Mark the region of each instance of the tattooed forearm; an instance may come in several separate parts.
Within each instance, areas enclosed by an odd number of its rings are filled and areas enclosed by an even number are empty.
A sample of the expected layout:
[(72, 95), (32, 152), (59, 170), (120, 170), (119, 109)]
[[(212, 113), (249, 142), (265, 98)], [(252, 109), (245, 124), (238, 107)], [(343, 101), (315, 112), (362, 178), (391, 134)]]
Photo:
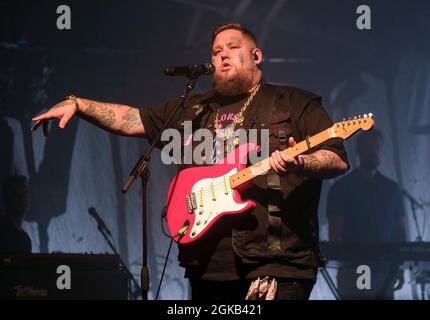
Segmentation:
[(323, 151), (319, 151), (319, 157), (316, 156), (318, 155), (312, 154), (305, 158), (305, 170), (316, 172), (320, 172), (325, 170), (326, 169), (332, 169), (336, 163), (336, 155), (332, 154), (333, 153), (330, 154), (326, 151), (321, 150)]
[(79, 111), (78, 115), (88, 121), (110, 132), (121, 135), (132, 136), (143, 136), (145, 132), (139, 113), (139, 109), (125, 105), (101, 102), (79, 98)]
[(114, 124), (116, 120), (115, 113), (110, 107), (106, 106), (97, 106), (93, 104), (89, 104), (89, 106), (83, 111), (83, 115), (91, 119), (97, 124), (105, 128), (111, 128), (113, 124)]
[(121, 125), (120, 129), (125, 132), (130, 132), (134, 129), (141, 124), (140, 116), (139, 114), (139, 110), (135, 108), (129, 108), (122, 118), (123, 122)]
[(309, 155), (303, 156), (304, 162), (304, 168), (303, 170), (304, 174), (311, 176), (317, 176), (322, 178), (326, 178), (336, 176), (343, 173), (347, 170), (347, 165), (338, 155), (333, 152), (325, 150), (320, 150)]

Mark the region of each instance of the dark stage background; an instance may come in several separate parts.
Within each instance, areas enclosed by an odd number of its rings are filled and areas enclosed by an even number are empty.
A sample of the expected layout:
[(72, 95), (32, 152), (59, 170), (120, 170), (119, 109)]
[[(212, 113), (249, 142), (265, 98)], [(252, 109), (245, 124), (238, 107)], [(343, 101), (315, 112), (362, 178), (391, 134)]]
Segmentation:
[[(111, 252), (88, 212), (89, 207), (95, 207), (113, 233), (118, 251), (138, 280), (141, 264), (142, 204), (138, 182), (125, 196), (119, 191), (130, 170), (147, 146), (145, 139), (117, 137), (102, 131), (83, 121), (74, 119), (64, 131), (51, 124), (49, 137), (45, 139), (41, 131), (31, 134), (31, 118), (71, 94), (96, 100), (116, 102), (140, 107), (152, 105), (180, 94), (185, 82), (185, 78), (167, 78), (161, 71), (168, 66), (210, 62), (210, 37), (213, 26), (226, 22), (239, 22), (255, 31), (264, 55), (264, 76), (267, 81), (302, 87), (322, 95), (324, 104), (334, 120), (372, 112), (385, 138), (381, 171), (394, 180), (420, 202), (426, 204), (430, 199), (430, 141), (430, 47), (428, 39), (430, 32), (430, 3), (426, 1), (336, 1), (332, 0), (218, 1), (171, 0), (167, 1), (2, 1), (0, 8), (0, 179), (15, 172), (29, 177), (31, 189), (31, 208), (24, 226), (31, 238), (34, 252), (99, 253)], [(160, 229), (160, 211), (164, 203), (168, 185), (176, 169), (162, 165), (158, 150), (152, 158), (149, 194), (148, 255), (151, 280), (149, 298), (154, 298), (169, 242)], [(177, 252), (175, 247), (170, 257), (160, 297), (164, 299), (187, 299), (189, 294), (188, 284), (183, 278), (183, 270), (177, 266)], [(367, 4), (372, 9), (372, 30), (361, 30), (356, 28), (357, 6)], [(63, 3), (71, 7), (71, 30), (57, 30), (57, 7)], [(411, 273), (407, 270), (405, 287), (395, 294), (396, 299), (416, 299), (419, 295)], [(320, 221), (321, 239), (327, 241), (326, 190), (333, 181), (326, 181), (321, 200)], [(417, 211), (421, 235), (424, 241), (429, 241), (428, 217), (429, 207), (425, 206)], [(320, 275), (312, 299), (334, 299), (326, 283)], [(417, 237), (408, 200), (404, 199), (412, 241)], [(353, 139), (346, 143), (352, 166), (357, 164)], [(208, 90), (211, 80), (201, 78), (194, 92)], [(337, 269), (333, 267), (327, 270), (334, 277)]]

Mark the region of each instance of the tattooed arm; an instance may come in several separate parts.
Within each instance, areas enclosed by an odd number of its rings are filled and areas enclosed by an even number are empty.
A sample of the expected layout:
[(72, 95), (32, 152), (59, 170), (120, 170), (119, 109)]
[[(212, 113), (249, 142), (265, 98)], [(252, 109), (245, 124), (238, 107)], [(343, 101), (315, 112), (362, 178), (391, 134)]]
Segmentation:
[[(331, 178), (345, 173), (348, 169), (348, 164), (343, 161), (336, 153), (328, 150), (320, 150), (308, 155), (302, 155), (295, 158), (287, 156), (278, 151), (273, 152), (269, 160), (271, 168), (277, 173), (281, 175), (290, 172), (297, 172), (306, 176), (316, 176), (322, 178)], [(293, 147), (296, 143), (291, 136), (288, 141), (289, 147)], [(303, 162), (299, 161), (303, 159)]]
[(78, 99), (80, 100), (78, 116), (85, 119), (101, 128), (113, 133), (123, 135), (140, 136), (144, 134), (144, 128), (139, 113), (139, 109), (125, 105), (105, 103), (84, 99)]
[(304, 161), (303, 168), (303, 174), (307, 176), (317, 176), (323, 178), (331, 178), (340, 175), (344, 173), (348, 170), (348, 165), (335, 153), (331, 151), (327, 150), (320, 150), (308, 155), (303, 155), (302, 157)]
[(110, 132), (121, 135), (134, 136), (143, 136), (145, 133), (144, 127), (140, 117), (138, 109), (125, 105), (106, 103), (89, 100), (87, 99), (77, 98), (76, 103), (71, 100), (66, 100), (59, 103), (53, 107), (47, 112), (32, 119), (36, 122), (33, 130), (37, 129), (38, 126), (43, 123), (45, 134), (47, 133), (47, 129), (48, 121), (55, 118), (60, 119), (59, 127), (64, 128), (67, 123), (75, 114), (80, 117), (101, 128)]

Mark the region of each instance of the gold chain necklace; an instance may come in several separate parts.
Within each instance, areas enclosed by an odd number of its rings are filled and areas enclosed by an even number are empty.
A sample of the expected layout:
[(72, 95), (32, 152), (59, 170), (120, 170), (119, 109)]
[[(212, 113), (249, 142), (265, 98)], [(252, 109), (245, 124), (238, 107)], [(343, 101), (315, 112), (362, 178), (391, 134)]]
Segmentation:
[[(233, 132), (235, 128), (238, 123), (241, 125), (244, 119), (244, 113), (258, 91), (260, 87), (259, 83), (256, 88), (252, 90), (251, 94), (248, 98), (246, 102), (244, 104), (231, 125), (233, 130)], [(214, 118), (214, 126), (215, 130), (219, 128), (219, 122), (218, 117), (220, 108), (218, 108), (216, 114)]]

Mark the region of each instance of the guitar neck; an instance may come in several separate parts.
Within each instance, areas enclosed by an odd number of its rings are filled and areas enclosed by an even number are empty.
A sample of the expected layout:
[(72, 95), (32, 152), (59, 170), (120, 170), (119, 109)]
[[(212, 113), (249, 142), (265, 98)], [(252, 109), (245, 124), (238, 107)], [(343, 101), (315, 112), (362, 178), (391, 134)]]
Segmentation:
[[(269, 157), (261, 161), (238, 172), (230, 177), (230, 184), (231, 188), (235, 189), (248, 182), (251, 181), (258, 176), (266, 174), (271, 168), (269, 161)], [(306, 152), (311, 149), (336, 136), (331, 127), (321, 132), (298, 143), (294, 146), (281, 151), (285, 156), (295, 157)]]

